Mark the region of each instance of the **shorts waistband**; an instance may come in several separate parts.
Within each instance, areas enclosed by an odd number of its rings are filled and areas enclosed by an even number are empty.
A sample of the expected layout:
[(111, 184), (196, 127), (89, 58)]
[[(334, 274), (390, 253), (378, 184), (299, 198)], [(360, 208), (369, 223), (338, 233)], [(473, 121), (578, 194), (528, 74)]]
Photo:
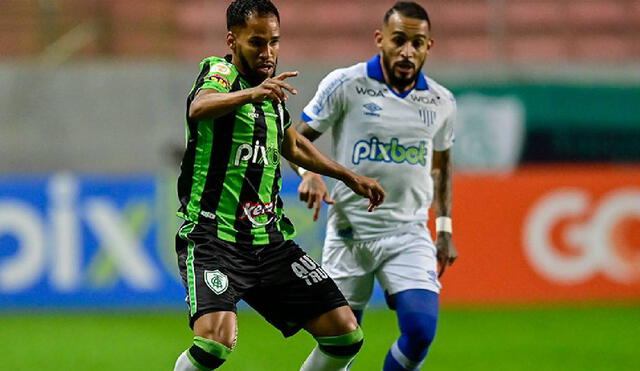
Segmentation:
[(338, 236), (336, 232), (327, 232), (327, 239), (340, 240), (345, 240), (349, 241), (353, 243), (363, 243), (370, 242), (387, 238), (405, 234), (409, 232), (418, 231), (425, 231), (429, 235), (429, 230), (425, 222), (424, 224), (420, 223), (412, 223), (400, 226), (392, 231), (369, 237), (365, 238), (347, 238)]

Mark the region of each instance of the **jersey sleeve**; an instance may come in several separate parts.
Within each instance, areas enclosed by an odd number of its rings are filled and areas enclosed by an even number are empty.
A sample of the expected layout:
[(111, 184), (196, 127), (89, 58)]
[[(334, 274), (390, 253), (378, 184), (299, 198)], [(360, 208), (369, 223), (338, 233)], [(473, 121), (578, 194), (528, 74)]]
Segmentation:
[(345, 84), (349, 79), (343, 70), (336, 70), (327, 75), (320, 83), (317, 91), (312, 99), (303, 110), (302, 119), (313, 129), (319, 132), (324, 132), (341, 118), (343, 114), (345, 105)]
[(452, 106), (450, 111), (448, 115), (443, 124), (434, 137), (433, 142), (433, 149), (436, 151), (444, 151), (450, 148), (453, 144), (455, 140), (454, 126), (457, 114), (457, 107), (455, 98), (451, 93), (449, 98)]
[(196, 91), (203, 89), (209, 89), (224, 93), (230, 92), (233, 81), (236, 78), (237, 74), (229, 65), (229, 64), (223, 61), (209, 61), (205, 60), (202, 65), (201, 72), (202, 79), (198, 81), (200, 85), (196, 87)]

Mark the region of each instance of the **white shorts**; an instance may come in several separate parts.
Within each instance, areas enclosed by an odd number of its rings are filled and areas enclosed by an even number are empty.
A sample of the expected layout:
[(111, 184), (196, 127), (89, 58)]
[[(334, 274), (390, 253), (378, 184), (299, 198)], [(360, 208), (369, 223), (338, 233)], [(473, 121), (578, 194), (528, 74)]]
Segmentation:
[(358, 310), (365, 308), (372, 294), (374, 285), (374, 278), (378, 279), (379, 283), (388, 295), (411, 289), (424, 289), (439, 293), (441, 286), (437, 278), (437, 269), (436, 248), (425, 225), (412, 225), (397, 234), (385, 236), (379, 239), (364, 241), (355, 241), (334, 236), (327, 236), (323, 247), (322, 266), (337, 284), (349, 302), (352, 308)]

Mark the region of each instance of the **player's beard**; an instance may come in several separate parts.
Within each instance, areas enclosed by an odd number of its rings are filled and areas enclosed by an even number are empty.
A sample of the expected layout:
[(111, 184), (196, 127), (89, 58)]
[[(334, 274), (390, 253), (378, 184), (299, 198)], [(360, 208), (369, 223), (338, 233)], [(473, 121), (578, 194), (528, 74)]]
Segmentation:
[(269, 75), (265, 75), (258, 72), (257, 69), (251, 67), (247, 59), (241, 51), (239, 54), (240, 63), (242, 66), (243, 71), (246, 71), (246, 77), (252, 85), (258, 85), (268, 78), (275, 76), (277, 68), (278, 61), (276, 58), (274, 65), (273, 72)]
[(419, 73), (422, 69), (424, 62), (418, 66), (413, 65), (414, 69), (414, 74), (405, 78), (396, 76), (394, 71), (393, 66), (388, 58), (383, 55), (382, 61), (383, 63), (383, 67), (387, 73), (388, 78), (391, 86), (401, 90), (414, 83), (417, 79)]

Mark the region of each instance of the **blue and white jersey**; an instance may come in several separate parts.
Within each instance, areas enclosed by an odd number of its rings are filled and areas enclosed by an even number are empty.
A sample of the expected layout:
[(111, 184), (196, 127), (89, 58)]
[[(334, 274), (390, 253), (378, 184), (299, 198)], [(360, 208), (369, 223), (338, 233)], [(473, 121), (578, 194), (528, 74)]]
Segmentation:
[(414, 89), (399, 96), (385, 83), (379, 55), (367, 62), (333, 71), (322, 80), (314, 97), (303, 110), (303, 118), (311, 128), (322, 133), (331, 127), (333, 137), (332, 156), (335, 160), (356, 173), (374, 178), (383, 186), (387, 193), (387, 200), (373, 214), (367, 211), (368, 200), (358, 196), (342, 183), (338, 182), (331, 193), (337, 204), (330, 207), (327, 234), (360, 240), (377, 238), (395, 232), (409, 224), (426, 222), (433, 195), (433, 183), (430, 175), (433, 152), (448, 150), (454, 142), (455, 100), (450, 91), (420, 73)]

